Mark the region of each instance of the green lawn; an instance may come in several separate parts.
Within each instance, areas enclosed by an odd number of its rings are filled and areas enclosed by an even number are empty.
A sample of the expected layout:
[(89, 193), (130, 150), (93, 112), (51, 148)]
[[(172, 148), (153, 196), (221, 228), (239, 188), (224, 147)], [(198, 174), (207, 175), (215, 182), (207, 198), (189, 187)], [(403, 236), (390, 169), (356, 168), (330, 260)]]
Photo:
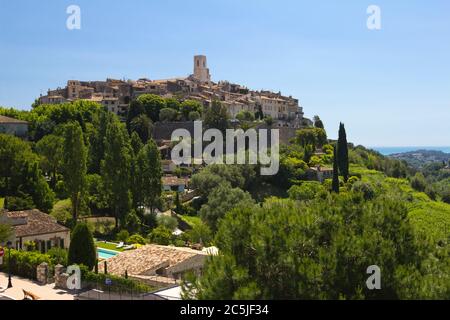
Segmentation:
[(202, 222), (200, 218), (201, 217), (194, 216), (190, 216), (180, 215), (179, 217), (185, 222), (189, 224), (192, 227), (201, 223)]
[(97, 247), (98, 247), (109, 250), (118, 251), (120, 252), (125, 251), (121, 248), (117, 248), (115, 247), (119, 244), (108, 243), (110, 242), (106, 243), (99, 241), (95, 243)]

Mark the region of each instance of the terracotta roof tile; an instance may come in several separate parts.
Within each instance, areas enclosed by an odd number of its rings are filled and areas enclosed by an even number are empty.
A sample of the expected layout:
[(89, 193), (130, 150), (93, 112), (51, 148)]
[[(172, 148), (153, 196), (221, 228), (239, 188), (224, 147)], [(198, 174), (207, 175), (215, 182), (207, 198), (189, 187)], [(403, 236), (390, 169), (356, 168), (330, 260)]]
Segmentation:
[(6, 212), (6, 216), (14, 222), (14, 219), (26, 219), (26, 223), (23, 224), (13, 225), (13, 227), (16, 237), (20, 237), (52, 233), (69, 231), (69, 229), (57, 223), (56, 219), (51, 216), (36, 209), (32, 210), (10, 212)]

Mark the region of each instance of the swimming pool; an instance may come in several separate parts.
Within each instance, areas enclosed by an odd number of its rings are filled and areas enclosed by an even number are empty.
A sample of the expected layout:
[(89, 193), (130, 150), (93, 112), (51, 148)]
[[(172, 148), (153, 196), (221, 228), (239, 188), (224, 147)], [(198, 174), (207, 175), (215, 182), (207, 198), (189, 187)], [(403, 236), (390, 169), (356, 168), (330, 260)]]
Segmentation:
[(105, 259), (105, 260), (113, 257), (117, 255), (120, 252), (105, 249), (97, 247), (98, 257), (100, 259)]

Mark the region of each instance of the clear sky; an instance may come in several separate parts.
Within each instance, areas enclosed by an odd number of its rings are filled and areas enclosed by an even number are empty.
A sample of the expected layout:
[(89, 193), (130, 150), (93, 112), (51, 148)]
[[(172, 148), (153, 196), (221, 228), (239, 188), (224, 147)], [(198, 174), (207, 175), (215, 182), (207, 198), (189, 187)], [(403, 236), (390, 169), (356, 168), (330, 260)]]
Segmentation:
[[(214, 81), (227, 80), (245, 85), (252, 89), (269, 89), (299, 98), (307, 116), (321, 115), (331, 138), (337, 135), (339, 120), (345, 123), (350, 141), (370, 146), (442, 146), (450, 144), (450, 1), (386, 0), (307, 1), (259, 0), (74, 0), (70, 1), (60, 0), (0, 0), (0, 105), (28, 109), (35, 98), (48, 89), (66, 85), (67, 79), (90, 80), (103, 80), (107, 77), (133, 79), (144, 77), (155, 79), (192, 74), (193, 54), (206, 54)], [(68, 30), (66, 9), (71, 3), (81, 7), (81, 30)], [(366, 25), (368, 6), (374, 4), (381, 8), (381, 30), (369, 30)]]

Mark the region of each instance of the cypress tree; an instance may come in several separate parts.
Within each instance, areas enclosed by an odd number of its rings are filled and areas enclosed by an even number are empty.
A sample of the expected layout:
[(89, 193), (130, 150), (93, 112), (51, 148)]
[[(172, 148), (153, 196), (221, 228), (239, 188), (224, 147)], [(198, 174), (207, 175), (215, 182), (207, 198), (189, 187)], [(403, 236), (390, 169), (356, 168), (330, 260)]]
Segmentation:
[(91, 271), (94, 267), (97, 259), (96, 249), (94, 244), (93, 237), (86, 223), (80, 223), (75, 226), (73, 231), (68, 255), (68, 261), (69, 265), (75, 264), (80, 265), (86, 265)]
[(338, 161), (339, 171), (343, 177), (345, 182), (349, 181), (348, 180), (349, 174), (349, 168), (348, 149), (348, 145), (346, 135), (345, 127), (343, 123), (340, 123), (339, 131), (339, 135), (337, 147), (337, 157)]
[(332, 192), (339, 193), (339, 172), (337, 155), (336, 146), (334, 148), (333, 168), (332, 189)]

